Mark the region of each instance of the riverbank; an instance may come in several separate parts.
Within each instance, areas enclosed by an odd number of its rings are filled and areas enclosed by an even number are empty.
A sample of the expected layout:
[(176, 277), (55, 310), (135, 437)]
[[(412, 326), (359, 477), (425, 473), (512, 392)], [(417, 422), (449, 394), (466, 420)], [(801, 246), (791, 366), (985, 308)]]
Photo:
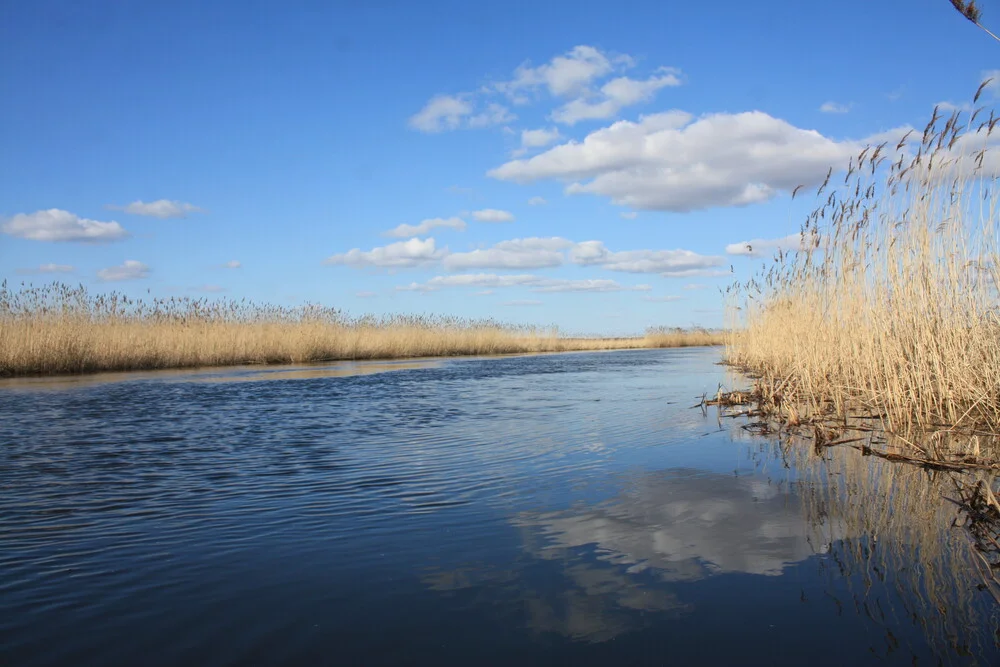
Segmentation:
[(817, 192), (819, 204), (801, 228), (801, 246), (796, 252), (777, 254), (772, 263), (746, 283), (730, 287), (728, 303), (732, 329), (727, 341), (726, 360), (756, 380), (751, 399), (762, 413), (791, 425), (810, 424), (825, 429), (830, 423), (871, 420), (898, 440), (906, 456), (929, 461), (949, 460), (988, 465), (1000, 460), (993, 436), (1000, 434), (1000, 255), (995, 214), (1000, 198), (992, 187), (999, 164), (989, 150), (995, 120), (976, 125), (972, 119), (989, 115), (982, 111), (943, 118), (936, 113), (925, 129), (900, 140), (863, 150), (849, 165), (848, 178), (836, 187), (826, 182)]
[(419, 357), (477, 356), (500, 354), (722, 345), (723, 334), (702, 330), (654, 329), (642, 336), (619, 338), (564, 337), (553, 330), (513, 326), (490, 320), (464, 320), (440, 317), (409, 316), (352, 318), (335, 309), (309, 306), (294, 309), (224, 300), (158, 299), (143, 303), (117, 294), (90, 295), (83, 289), (54, 284), (42, 288), (0, 289), (0, 377), (58, 375), (96, 372), (332, 361), (404, 359)]

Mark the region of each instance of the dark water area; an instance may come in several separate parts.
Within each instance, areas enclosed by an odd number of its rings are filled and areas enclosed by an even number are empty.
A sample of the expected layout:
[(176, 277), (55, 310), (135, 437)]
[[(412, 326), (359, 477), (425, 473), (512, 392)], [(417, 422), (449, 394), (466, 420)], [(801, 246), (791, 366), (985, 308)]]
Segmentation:
[(917, 469), (894, 466), (840, 447), (818, 455), (803, 445), (750, 436), (733, 420), (691, 407), (703, 393), (740, 382), (718, 364), (718, 349), (677, 349), (452, 360), (352, 375), (316, 369), (248, 379), (245, 372), (220, 371), (0, 384), (0, 665), (446, 665), (643, 664), (695, 665), (1000, 664), (997, 609), (978, 584), (967, 537), (950, 523), (956, 510), (942, 501), (949, 480)]

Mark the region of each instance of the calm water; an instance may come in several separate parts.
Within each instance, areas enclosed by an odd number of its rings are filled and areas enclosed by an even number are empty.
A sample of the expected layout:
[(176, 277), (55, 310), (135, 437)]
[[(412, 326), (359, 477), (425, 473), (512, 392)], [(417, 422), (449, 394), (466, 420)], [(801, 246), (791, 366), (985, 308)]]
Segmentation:
[(976, 585), (962, 534), (948, 525), (955, 512), (937, 502), (947, 481), (911, 468), (902, 472), (845, 449), (820, 458), (803, 447), (749, 437), (733, 421), (690, 407), (701, 394), (730, 383), (714, 349), (684, 349), (445, 361), (353, 376), (313, 369), (267, 374), (253, 369), (0, 384), (0, 665), (528, 664), (1000, 664), (997, 612)]

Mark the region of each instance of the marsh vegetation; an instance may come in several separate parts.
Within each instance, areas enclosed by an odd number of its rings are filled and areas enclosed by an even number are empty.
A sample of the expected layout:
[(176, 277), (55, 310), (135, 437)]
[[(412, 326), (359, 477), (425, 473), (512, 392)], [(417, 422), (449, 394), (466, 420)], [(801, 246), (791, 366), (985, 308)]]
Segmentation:
[(992, 467), (997, 461), (996, 436), (1000, 431), (1000, 253), (997, 246), (998, 216), (996, 129), (1000, 117), (984, 108), (942, 116), (937, 108), (925, 128), (865, 149), (850, 162), (843, 182), (831, 172), (817, 192), (818, 205), (801, 227), (800, 248), (778, 254), (747, 282), (731, 286), (727, 292), (731, 331), (727, 343), (727, 360), (757, 380), (754, 389), (740, 399), (786, 424), (830, 430), (825, 442), (838, 440), (837, 429), (878, 427), (887, 437), (880, 440), (896, 455), (963, 466)]
[(565, 337), (555, 329), (509, 325), (493, 319), (481, 320), (433, 316), (352, 317), (337, 309), (314, 305), (291, 308), (241, 301), (180, 298), (135, 300), (119, 293), (91, 294), (84, 288), (57, 283), (41, 287), (25, 286), (16, 290), (0, 286), (0, 375), (32, 375), (247, 364), (284, 363), (591, 350), (721, 345), (724, 336), (711, 331), (654, 328), (642, 336), (622, 338)]

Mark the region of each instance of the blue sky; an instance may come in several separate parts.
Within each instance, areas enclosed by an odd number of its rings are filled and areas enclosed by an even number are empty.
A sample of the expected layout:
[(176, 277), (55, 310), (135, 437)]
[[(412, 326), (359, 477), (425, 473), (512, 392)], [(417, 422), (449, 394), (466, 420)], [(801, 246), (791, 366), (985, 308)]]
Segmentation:
[[(1000, 58), (1000, 46), (959, 16), (946, 0), (746, 3), (616, 2), (160, 2), (5, 2), (0, 17), (0, 278), (38, 284), (55, 279), (133, 295), (235, 297), (285, 304), (319, 302), (357, 313), (437, 313), (558, 326), (575, 333), (631, 333), (653, 325), (721, 325), (721, 299), (716, 288), (759, 267), (763, 257), (747, 257), (741, 241), (781, 239), (797, 232), (813, 200), (789, 195), (797, 183), (813, 186), (873, 137), (925, 123), (935, 102), (965, 103)], [(982, 3), (985, 25), (1000, 26), (1000, 3)], [(775, 244), (756, 243), (755, 252), (769, 254)]]

